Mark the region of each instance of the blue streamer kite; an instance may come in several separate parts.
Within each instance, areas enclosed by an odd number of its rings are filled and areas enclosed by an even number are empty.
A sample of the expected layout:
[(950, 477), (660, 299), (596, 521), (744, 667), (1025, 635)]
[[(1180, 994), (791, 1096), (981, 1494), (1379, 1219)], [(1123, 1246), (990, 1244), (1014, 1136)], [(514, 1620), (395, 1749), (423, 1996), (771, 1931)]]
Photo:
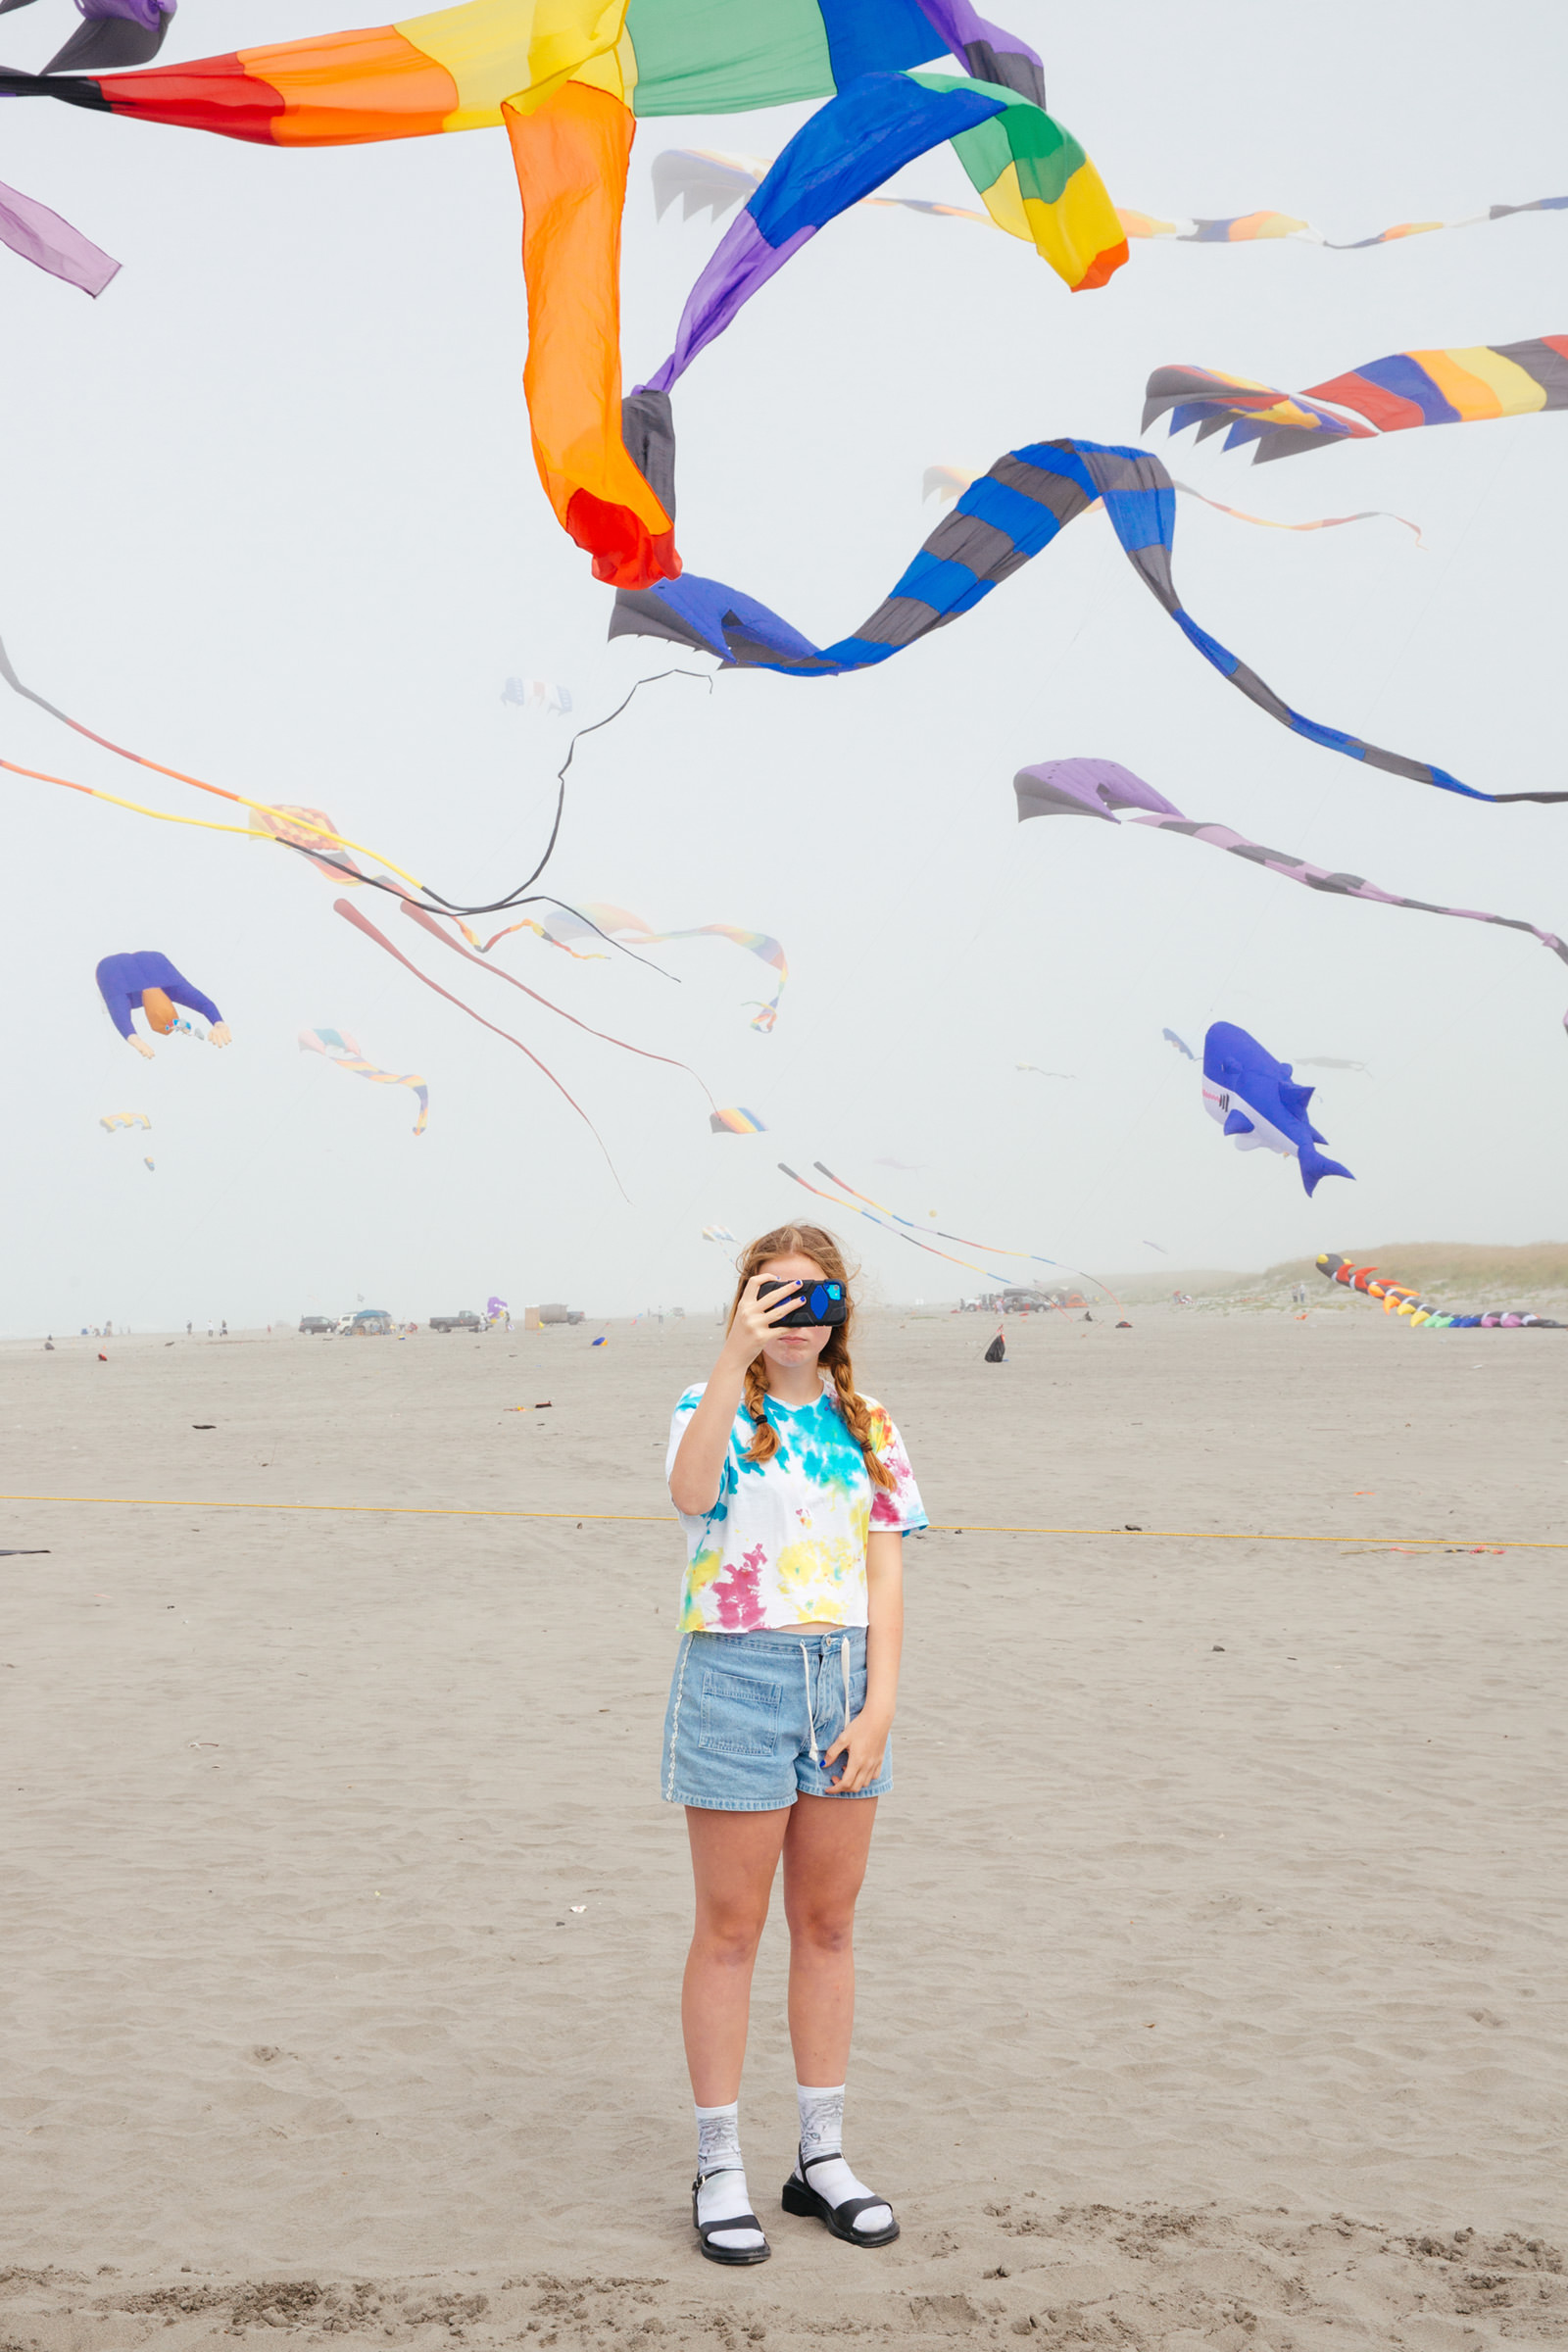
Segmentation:
[(1167, 470), (1147, 452), (1075, 440), (1034, 443), (1002, 456), (963, 492), (878, 610), (853, 635), (819, 648), (761, 603), (724, 584), (687, 572), (648, 590), (618, 590), (609, 634), (655, 635), (714, 656), (727, 666), (771, 668), (796, 676), (838, 675), (875, 665), (971, 609), (1101, 499), (1123, 550), (1146, 585), (1192, 644), (1222, 675), (1278, 722), (1322, 747), (1407, 779), (1484, 802), (1565, 802), (1568, 790), (1491, 794), (1467, 785), (1442, 767), (1386, 750), (1297, 712), (1244, 662), (1200, 626), (1182, 607), (1171, 573), (1176, 493)]

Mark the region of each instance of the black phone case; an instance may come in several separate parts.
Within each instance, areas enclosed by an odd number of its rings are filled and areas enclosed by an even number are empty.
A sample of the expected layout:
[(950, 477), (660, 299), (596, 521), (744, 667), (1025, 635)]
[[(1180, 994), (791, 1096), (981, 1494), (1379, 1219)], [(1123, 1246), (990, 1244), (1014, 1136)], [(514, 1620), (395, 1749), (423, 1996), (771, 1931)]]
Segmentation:
[[(846, 1287), (840, 1282), (820, 1281), (809, 1285), (805, 1298), (800, 1306), (774, 1323), (773, 1329), (812, 1328), (839, 1325), (847, 1320), (849, 1304)], [(758, 1296), (760, 1302), (764, 1301), (770, 1294), (802, 1286), (783, 1281), (770, 1279), (760, 1284)]]

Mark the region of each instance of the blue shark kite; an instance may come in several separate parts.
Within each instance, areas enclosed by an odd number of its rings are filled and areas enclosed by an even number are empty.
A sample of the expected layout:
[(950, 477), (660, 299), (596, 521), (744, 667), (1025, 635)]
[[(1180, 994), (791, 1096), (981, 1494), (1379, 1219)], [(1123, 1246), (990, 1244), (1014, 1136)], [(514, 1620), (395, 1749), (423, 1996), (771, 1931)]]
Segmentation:
[(1146, 586), (1199, 653), (1272, 718), (1317, 745), (1403, 778), (1480, 801), (1568, 802), (1568, 790), (1486, 794), (1432, 763), (1378, 747), (1301, 714), (1190, 616), (1175, 588), (1171, 564), (1176, 499), (1169, 472), (1146, 451), (1067, 439), (1031, 444), (1002, 456), (963, 491), (878, 610), (853, 635), (820, 648), (760, 602), (720, 582), (688, 572), (646, 589), (618, 589), (609, 634), (651, 634), (713, 656), (726, 666), (770, 668), (801, 677), (838, 675), (876, 665), (970, 610), (1056, 537), (1063, 527), (1102, 500), (1121, 547)]
[(1310, 1198), (1322, 1176), (1337, 1175), (1353, 1180), (1350, 1170), (1316, 1150), (1327, 1139), (1312, 1126), (1305, 1112), (1314, 1090), (1295, 1083), (1291, 1065), (1276, 1060), (1256, 1040), (1240, 1027), (1224, 1022), (1211, 1024), (1204, 1040), (1202, 1091), (1203, 1106), (1243, 1152), (1265, 1148), (1298, 1159), (1304, 1190)]

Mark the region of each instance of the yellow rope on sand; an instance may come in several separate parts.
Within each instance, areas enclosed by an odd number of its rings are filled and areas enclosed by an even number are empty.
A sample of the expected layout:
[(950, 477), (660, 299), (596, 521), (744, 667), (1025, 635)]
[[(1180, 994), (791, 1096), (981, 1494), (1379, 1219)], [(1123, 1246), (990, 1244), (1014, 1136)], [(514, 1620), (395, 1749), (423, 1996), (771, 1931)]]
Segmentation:
[[(0, 1494), (0, 1502), (70, 1503), (206, 1511), (306, 1512), (379, 1515), (459, 1516), (491, 1519), (670, 1525), (672, 1513), (612, 1513), (584, 1510), (536, 1510), (460, 1506), (423, 1506), (369, 1503), (248, 1502), (165, 1498)], [(1363, 1533), (1344, 1536), (1130, 1527), (1055, 1527), (968, 1522), (931, 1524), (932, 1533), (995, 1533), (1078, 1538), (1116, 1537), (1129, 1534), (1178, 1541), (1320, 1544), (1350, 1547), (1372, 1545), (1464, 1551), (1526, 1548), (1568, 1549), (1568, 1541), (1504, 1539), (1501, 1544), (1474, 1544), (1448, 1537), (1403, 1538)]]

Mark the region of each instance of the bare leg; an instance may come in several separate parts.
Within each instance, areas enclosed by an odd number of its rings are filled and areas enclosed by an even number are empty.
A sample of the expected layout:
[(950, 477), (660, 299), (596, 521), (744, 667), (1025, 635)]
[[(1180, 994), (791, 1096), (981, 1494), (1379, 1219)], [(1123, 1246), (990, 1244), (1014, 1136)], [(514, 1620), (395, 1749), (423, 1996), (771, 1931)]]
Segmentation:
[(696, 1894), (696, 1920), (683, 1982), (682, 2024), (694, 2097), (700, 2106), (724, 2106), (738, 2097), (747, 2037), (750, 1993), (756, 1954), (767, 1913), (772, 1884), (793, 1809), (750, 1813), (686, 1808)]
[(846, 2075), (854, 2017), (855, 1975), (853, 1939), (855, 1910), (866, 1865), (878, 1800), (801, 1795), (793, 1809), (783, 1842), (785, 1906), (790, 1933), (789, 2025), (798, 2082), (822, 2085), (842, 2083)]

